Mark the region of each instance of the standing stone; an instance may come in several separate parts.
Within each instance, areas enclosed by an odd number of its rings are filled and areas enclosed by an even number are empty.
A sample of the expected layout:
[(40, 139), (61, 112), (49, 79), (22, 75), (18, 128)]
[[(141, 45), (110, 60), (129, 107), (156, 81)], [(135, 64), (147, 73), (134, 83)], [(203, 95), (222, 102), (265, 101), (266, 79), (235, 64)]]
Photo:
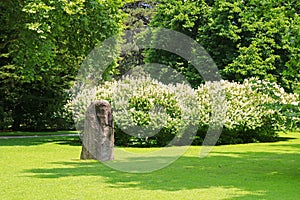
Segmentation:
[(112, 111), (110, 105), (107, 101), (103, 100), (97, 100), (90, 105), (87, 110), (84, 126), (84, 129), (82, 139), (82, 146), (81, 159), (95, 159), (101, 161), (114, 160), (114, 132)]

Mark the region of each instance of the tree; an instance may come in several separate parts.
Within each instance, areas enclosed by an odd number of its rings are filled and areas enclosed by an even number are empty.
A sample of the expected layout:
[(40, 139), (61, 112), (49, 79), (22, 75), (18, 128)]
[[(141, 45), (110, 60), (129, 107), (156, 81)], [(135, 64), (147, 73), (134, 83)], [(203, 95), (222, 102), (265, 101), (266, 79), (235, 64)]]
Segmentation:
[[(143, 0), (145, 1), (135, 0), (127, 0), (123, 7), (123, 11), (126, 15), (124, 22), (124, 29), (131, 31), (134, 35), (131, 37), (135, 37), (139, 34), (141, 34), (142, 29), (148, 27), (156, 9), (156, 7), (159, 1)], [(119, 64), (118, 68), (120, 72), (120, 75), (126, 74), (130, 70), (135, 66), (144, 64), (144, 50), (142, 49), (136, 50), (138, 51), (124, 52), (120, 57)]]
[[(299, 58), (300, 47), (299, 34), (299, 13), (300, 3), (295, 0), (280, 0), (275, 2), (271, 0), (262, 1), (256, 0), (236, 1), (232, 0), (226, 1), (222, 0), (212, 1), (173, 0), (171, 1), (162, 1), (157, 8), (157, 13), (154, 17), (151, 23), (152, 26), (168, 28), (174, 30), (179, 31), (186, 34), (201, 44), (209, 53), (219, 68), (224, 79), (242, 81), (250, 76), (277, 82), (289, 92), (299, 91), (299, 73), (300, 69)], [(202, 79), (196, 75), (189, 63), (175, 55), (173, 55), (168, 52), (163, 52), (150, 50), (148, 55), (146, 61), (151, 62), (160, 61), (173, 67), (184, 74), (193, 86), (197, 86), (201, 83)]]
[(224, 78), (231, 80), (236, 80), (240, 82), (249, 77), (255, 77), (276, 82), (290, 92), (295, 90), (295, 84), (299, 82), (299, 73), (300, 67), (299, 63), (294, 63), (293, 66), (288, 67), (290, 61), (294, 59), (294, 55), (299, 49), (299, 40), (298, 46), (293, 49), (291, 47), (293, 40), (286, 35), (294, 35), (294, 28), (299, 29), (295, 23), (299, 23), (299, 3), (289, 0), (273, 1), (269, 0), (265, 1), (255, 1), (216, 1), (212, 9), (210, 23), (203, 29), (203, 33), (200, 40), (210, 53), (222, 71)]
[[(1, 44), (1, 60), (0, 79), (1, 85), (0, 90), (1, 94), (0, 105), (4, 113), (10, 113), (13, 120), (13, 124), (12, 128), (16, 130), (23, 129), (39, 130), (49, 128), (57, 128), (65, 123), (59, 123), (62, 119), (62, 108), (67, 98), (66, 92), (73, 80), (82, 61), (92, 48), (107, 38), (119, 32), (121, 28), (122, 20), (123, 16), (120, 10), (122, 2), (118, 0), (112, 0), (108, 1), (100, 0), (78, 0), (74, 1), (64, 0), (60, 1), (42, 0), (18, 0), (14, 1), (0, 1), (1, 13), (1, 36), (0, 40)], [(111, 68), (111, 72), (117, 69)]]
[[(150, 25), (156, 27), (162, 27), (178, 31), (183, 33), (187, 35), (196, 40), (198, 36), (198, 29), (203, 26), (208, 22), (208, 14), (209, 8), (203, 0), (199, 1), (180, 1), (176, 0), (168, 1), (164, 0), (159, 4), (156, 12)], [(146, 54), (146, 58), (145, 59), (146, 63), (160, 63), (172, 67), (176, 70), (184, 75), (191, 86), (196, 87), (203, 81), (201, 77), (198, 73), (196, 69), (187, 61), (177, 55), (161, 50), (154, 49), (150, 49)]]

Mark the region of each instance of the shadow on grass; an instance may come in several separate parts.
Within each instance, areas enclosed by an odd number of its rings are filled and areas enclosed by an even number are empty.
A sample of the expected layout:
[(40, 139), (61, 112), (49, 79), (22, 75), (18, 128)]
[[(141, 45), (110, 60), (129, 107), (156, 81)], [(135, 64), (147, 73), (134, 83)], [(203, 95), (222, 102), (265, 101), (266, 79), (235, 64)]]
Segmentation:
[[(0, 146), (27, 146), (38, 145), (46, 143), (56, 143), (62, 145), (81, 146), (81, 141), (79, 137), (77, 136), (57, 136), (53, 135), (53, 136), (40, 137), (28, 138), (14, 138), (4, 139), (0, 139)], [(280, 141), (288, 141), (293, 140), (298, 138), (284, 137), (278, 137), (278, 139), (273, 143)]]
[(0, 139), (0, 146), (27, 146), (40, 145), (46, 143), (55, 143), (63, 145), (80, 146), (82, 145), (78, 136), (49, 136), (46, 137), (26, 138), (14, 138), (4, 139)]
[(289, 137), (285, 137), (279, 136), (281, 137), (277, 137), (274, 141), (270, 141), (273, 142), (286, 141), (297, 139), (298, 138)]
[[(85, 161), (75, 160), (72, 162), (60, 162), (50, 163), (56, 166), (52, 168), (42, 168), (32, 169), (24, 171), (29, 177), (54, 179), (66, 177), (76, 177), (81, 176), (84, 178), (91, 176), (97, 176), (104, 179), (111, 188), (137, 188), (149, 190), (162, 190), (169, 191), (188, 190), (219, 187), (226, 188), (235, 188), (249, 193), (235, 198), (239, 199), (300, 199), (299, 187), (300, 185), (300, 153), (294, 153), (255, 152), (214, 152), (208, 157), (202, 159), (194, 157), (183, 156), (167, 167), (163, 169), (149, 173), (139, 174), (127, 173), (114, 170), (99, 162), (95, 161)], [(161, 158), (152, 157), (154, 161)]]

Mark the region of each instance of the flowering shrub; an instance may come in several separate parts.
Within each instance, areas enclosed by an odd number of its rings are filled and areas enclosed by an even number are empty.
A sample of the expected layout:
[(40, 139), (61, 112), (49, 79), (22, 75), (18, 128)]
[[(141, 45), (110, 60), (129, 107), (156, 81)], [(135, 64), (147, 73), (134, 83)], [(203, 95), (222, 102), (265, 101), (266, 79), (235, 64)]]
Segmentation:
[(69, 107), (74, 114), (75, 121), (80, 125), (84, 119), (86, 109), (91, 102), (96, 99), (104, 99), (110, 102), (114, 110), (115, 134), (115, 140), (117, 145), (129, 145), (160, 146), (168, 144), (172, 139), (180, 140), (187, 127), (191, 125), (196, 125), (198, 129), (197, 135), (190, 135), (194, 140), (194, 144), (201, 144), (209, 127), (216, 125), (218, 126), (224, 124), (222, 134), (218, 141), (219, 144), (238, 143), (261, 141), (269, 141), (276, 138), (276, 130), (280, 130), (297, 126), (299, 126), (299, 96), (295, 94), (288, 94), (276, 84), (254, 79), (245, 80), (242, 84), (222, 80), (219, 82), (208, 82), (198, 87), (196, 90), (185, 84), (170, 85), (166, 85), (147, 76), (135, 76), (131, 75), (119, 80), (111, 82), (107, 82), (100, 87), (96, 87), (88, 90), (81, 90), (73, 101), (69, 103)]
[(300, 110), (299, 103), (300, 97), (298, 93), (292, 94), (286, 93), (283, 88), (280, 87), (280, 86), (273, 82), (273, 83), (265, 81), (263, 81), (255, 79), (251, 79), (251, 83), (253, 88), (254, 89), (261, 93), (265, 94), (266, 96), (271, 97), (271, 101), (265, 103), (264, 106), (265, 106), (277, 113), (277, 120), (276, 120), (278, 123), (277, 128), (284, 130), (288, 129), (289, 130), (300, 128)]
[[(124, 139), (142, 143), (145, 145), (166, 145), (173, 139), (176, 134), (179, 137), (191, 120), (192, 116), (195, 124), (197, 124), (195, 118), (199, 116), (198, 111), (195, 107), (197, 104), (195, 91), (189, 86), (184, 84), (170, 85), (166, 85), (150, 78), (150, 76), (126, 76), (122, 79), (114, 82), (107, 83), (97, 91), (97, 99), (105, 99), (109, 101), (114, 109), (114, 118), (117, 129), (116, 132), (116, 137), (124, 136), (121, 137)], [(128, 141), (121, 141), (124, 143), (128, 143)], [(123, 135), (127, 133), (127, 137)]]
[[(296, 94), (291, 94), (285, 93), (283, 89), (276, 84), (252, 78), (253, 79), (247, 79), (241, 84), (234, 82), (225, 81), (217, 82), (209, 82), (197, 88), (197, 93), (199, 97), (199, 103), (202, 105), (203, 113), (211, 113), (211, 102), (208, 97), (208, 92), (217, 86), (223, 88), (224, 95), (226, 96), (226, 115), (224, 121), (224, 129), (218, 142), (222, 144), (227, 143), (240, 143), (260, 141), (268, 141), (274, 139), (276, 136), (276, 130), (283, 130), (292, 128), (299, 125), (299, 109), (298, 102), (299, 96)], [(201, 118), (196, 142), (200, 143), (205, 136), (209, 122), (207, 118)]]
[(98, 88), (97, 87), (91, 88), (87, 88), (89, 89), (82, 87), (76, 89), (78, 90), (72, 97), (71, 95), (71, 100), (65, 105), (65, 109), (73, 114), (73, 119), (75, 123), (76, 129), (81, 130), (83, 130), (84, 126), (84, 121), (88, 106), (95, 100), (95, 92), (96, 94)]

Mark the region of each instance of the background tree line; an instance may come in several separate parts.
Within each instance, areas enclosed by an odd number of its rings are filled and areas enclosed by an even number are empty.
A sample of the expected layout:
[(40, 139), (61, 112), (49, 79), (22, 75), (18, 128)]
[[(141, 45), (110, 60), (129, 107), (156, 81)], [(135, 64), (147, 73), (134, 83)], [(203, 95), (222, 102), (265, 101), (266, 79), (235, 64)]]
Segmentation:
[[(147, 26), (163, 27), (182, 32), (199, 42), (209, 53), (216, 63), (224, 79), (242, 82), (246, 78), (254, 77), (265, 80), (276, 82), (290, 93), (299, 93), (300, 66), (300, 22), (299, 13), (300, 3), (296, 0), (267, 0), (263, 1), (255, 0), (245, 0), (241, 1), (227, 0), (207, 1), (179, 0), (139, 1), (133, 0), (124, 1), (114, 0), (107, 1), (101, 0), (64, 0), (60, 1), (44, 0), (0, 0), (1, 9), (0, 54), (0, 120), (0, 129), (28, 130), (67, 129), (72, 127), (72, 119), (63, 109), (68, 97), (67, 91), (72, 84), (81, 63), (94, 46), (109, 37), (118, 33), (123, 29), (132, 29)], [(188, 62), (177, 56), (170, 53), (151, 49), (137, 52), (132, 52), (127, 55), (121, 55), (116, 66), (110, 69), (110, 73), (116, 76), (124, 73), (134, 66), (146, 62), (157, 62), (169, 65), (183, 74), (195, 89), (204, 81)]]

